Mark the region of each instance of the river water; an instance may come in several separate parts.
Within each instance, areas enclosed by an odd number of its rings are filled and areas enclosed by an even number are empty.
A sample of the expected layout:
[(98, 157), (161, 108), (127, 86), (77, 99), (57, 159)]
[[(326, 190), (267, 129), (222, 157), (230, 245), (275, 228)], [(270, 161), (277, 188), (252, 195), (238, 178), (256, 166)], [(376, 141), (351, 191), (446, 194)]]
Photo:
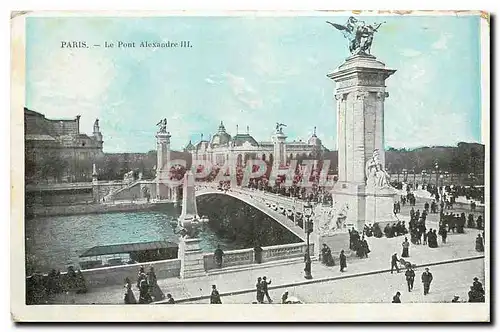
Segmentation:
[[(151, 211), (116, 213), (45, 217), (26, 220), (26, 252), (34, 261), (40, 270), (46, 271), (52, 268), (64, 270), (71, 264), (77, 265), (79, 255), (93, 246), (128, 243), (164, 240), (178, 243), (178, 236), (174, 234), (171, 222), (175, 222), (180, 214), (179, 209), (167, 205), (156, 211)], [(201, 248), (205, 251), (212, 252), (218, 243), (228, 250), (239, 248), (239, 244), (218, 237), (210, 227), (205, 227), (200, 234)]]
[[(40, 271), (46, 272), (53, 268), (63, 271), (70, 265), (78, 266), (79, 255), (93, 246), (165, 240), (178, 243), (178, 236), (174, 234), (172, 223), (176, 223), (181, 211), (181, 206), (163, 205), (152, 211), (129, 212), (65, 216), (38, 217), (26, 220), (25, 225), (27, 264)], [(198, 208), (199, 214), (209, 216), (210, 222), (204, 226), (199, 235), (201, 241), (200, 246), (204, 252), (213, 252), (218, 244), (224, 250), (242, 249), (252, 247), (257, 239), (261, 246), (299, 242), (300, 240), (278, 223), (271, 219), (261, 212), (239, 201), (225, 197), (211, 197), (204, 200), (198, 200)]]

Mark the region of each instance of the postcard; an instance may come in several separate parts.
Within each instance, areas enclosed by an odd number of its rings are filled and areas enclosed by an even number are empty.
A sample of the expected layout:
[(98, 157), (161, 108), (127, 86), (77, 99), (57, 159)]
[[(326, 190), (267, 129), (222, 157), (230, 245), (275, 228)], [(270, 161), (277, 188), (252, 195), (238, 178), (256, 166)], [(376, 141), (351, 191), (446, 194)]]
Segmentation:
[(190, 321), (377, 322), (489, 322), (491, 302), (489, 80), (489, 14), (483, 12), (299, 11), (237, 11), (229, 12), (12, 12), (11, 189), (11, 312), (14, 321), (125, 321), (186, 322)]

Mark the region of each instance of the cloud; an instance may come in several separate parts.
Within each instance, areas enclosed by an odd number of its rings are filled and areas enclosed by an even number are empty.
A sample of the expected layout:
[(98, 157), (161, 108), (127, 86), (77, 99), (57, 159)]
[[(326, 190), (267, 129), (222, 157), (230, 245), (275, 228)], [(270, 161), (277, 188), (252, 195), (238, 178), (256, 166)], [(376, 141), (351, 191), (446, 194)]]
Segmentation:
[(440, 50), (446, 49), (448, 44), (448, 40), (450, 39), (451, 35), (448, 33), (442, 33), (437, 41), (432, 44), (431, 46), (433, 49)]
[(249, 84), (245, 78), (237, 76), (231, 73), (226, 73), (225, 75), (228, 83), (232, 90), (234, 97), (239, 101), (248, 107), (252, 109), (256, 109), (263, 106), (263, 102), (261, 98), (258, 94), (256, 90)]
[(210, 78), (205, 78), (205, 82), (209, 83), (210, 84), (215, 84), (216, 82)]
[(422, 52), (412, 49), (404, 49), (402, 50), (401, 50), (400, 54), (405, 57), (414, 57), (418, 56), (422, 54)]
[(43, 56), (37, 61), (37, 65), (30, 68), (30, 107), (53, 118), (63, 118), (72, 117), (78, 114), (82, 114), (81, 125), (81, 130), (85, 132), (91, 128), (95, 118), (99, 116), (105, 104), (110, 105), (120, 104), (124, 100), (109, 100), (107, 93), (117, 73), (116, 68), (111, 58), (97, 55), (82, 51), (77, 52), (70, 51), (66, 52), (52, 52)]

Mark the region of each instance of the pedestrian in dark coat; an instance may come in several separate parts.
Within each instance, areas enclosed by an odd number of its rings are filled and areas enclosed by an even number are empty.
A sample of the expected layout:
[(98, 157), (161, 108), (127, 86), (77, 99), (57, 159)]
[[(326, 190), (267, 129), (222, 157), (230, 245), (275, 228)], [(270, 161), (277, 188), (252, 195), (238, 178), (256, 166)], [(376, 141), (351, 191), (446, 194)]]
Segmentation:
[(147, 279), (147, 275), (146, 274), (143, 266), (141, 266), (139, 272), (138, 271), (137, 283), (136, 285), (139, 290), (140, 288), (140, 284), (142, 280)]
[(210, 304), (222, 304), (221, 300), (220, 295), (216, 287), (216, 285), (212, 285), (212, 291), (210, 297)]
[(409, 252), (410, 242), (409, 244), (408, 240), (406, 236), (405, 239), (403, 243), (402, 244), (403, 249), (402, 252), (402, 257), (409, 257)]
[(393, 298), (392, 303), (401, 303), (400, 297), (401, 293), (398, 291)]
[(483, 239), (479, 233), (476, 239), (476, 243), (475, 247), (476, 251), (480, 252), (484, 252), (484, 248)]
[(254, 252), (255, 262), (259, 264), (263, 263), (262, 262), (262, 252), (263, 250), (261, 246), (259, 245), (258, 245), (254, 247)]
[(345, 270), (347, 267), (346, 257), (344, 251), (345, 250), (341, 250), (340, 257), (339, 255), (340, 265), (340, 272), (344, 272), (344, 268)]
[(476, 276), (473, 280), (473, 286), (474, 290), (475, 290), (479, 293), (483, 295), (484, 295), (485, 292), (484, 291), (482, 283), (481, 283), (477, 277)]
[(368, 253), (370, 253), (369, 245), (368, 244), (367, 240), (363, 238), (361, 244), (363, 248), (364, 257), (368, 258)]
[(263, 286), (261, 280), (262, 282), (262, 278), (260, 277), (258, 277), (256, 285), (256, 298), (258, 303), (263, 303), (264, 295), (262, 287)]
[(149, 284), (150, 289), (150, 293), (154, 300), (155, 301), (160, 301), (165, 299), (165, 296), (163, 292), (159, 286), (157, 282), (157, 278), (153, 266), (152, 267), (151, 265), (150, 270), (147, 274), (148, 286)]
[(408, 287), (408, 291), (411, 292), (413, 288), (414, 283), (415, 273), (414, 271), (410, 266), (405, 273), (405, 275)]
[(441, 235), (442, 239), (442, 243), (446, 243), (447, 233), (446, 226), (445, 228), (442, 224), (439, 228), (439, 234)]
[(140, 282), (140, 286), (139, 287), (140, 289), (139, 304), (148, 304), (152, 302), (153, 302), (153, 300), (150, 294), (150, 289), (146, 279), (142, 279)]
[(218, 268), (221, 268), (223, 263), (223, 257), (224, 253), (218, 244), (216, 251), (215, 249), (214, 256), (215, 262)]
[(137, 303), (136, 299), (132, 290), (131, 282), (129, 278), (127, 277), (125, 280), (125, 284), (124, 289), (125, 287), (124, 302), (126, 304), (135, 304)]
[(271, 280), (267, 281), (267, 279), (265, 275), (262, 279), (262, 288), (263, 296), (265, 295), (269, 303), (271, 303), (273, 302), (271, 298), (270, 297), (268, 290), (268, 285), (271, 284)]
[(483, 223), (482, 215), (479, 215), (477, 220), (476, 223), (477, 229), (478, 229), (482, 230), (484, 226)]
[(321, 251), (321, 260), (324, 265), (329, 266), (333, 266), (335, 265), (334, 260), (331, 253), (331, 249), (325, 244), (323, 244), (323, 247)]
[(394, 253), (391, 258), (391, 274), (393, 273), (393, 269), (396, 268), (397, 273), (399, 273), (399, 269), (398, 265), (399, 259), (397, 257), (397, 253)]
[(428, 294), (430, 289), (430, 285), (433, 279), (432, 273), (430, 271), (429, 273), (429, 268), (425, 268), (425, 271), (422, 273), (421, 280), (423, 284), (424, 288), (424, 295), (426, 295)]

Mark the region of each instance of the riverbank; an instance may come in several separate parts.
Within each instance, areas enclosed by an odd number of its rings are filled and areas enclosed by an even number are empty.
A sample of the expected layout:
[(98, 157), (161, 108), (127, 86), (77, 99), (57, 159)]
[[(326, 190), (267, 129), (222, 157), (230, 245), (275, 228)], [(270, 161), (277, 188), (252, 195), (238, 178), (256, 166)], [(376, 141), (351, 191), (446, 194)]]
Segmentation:
[(119, 202), (105, 204), (90, 204), (68, 205), (42, 206), (38, 206), (26, 207), (26, 216), (31, 217), (63, 216), (87, 214), (98, 214), (120, 212), (141, 211), (152, 210), (160, 206), (168, 205), (172, 205), (175, 203), (166, 201), (158, 202), (136, 201), (135, 202), (127, 201)]

